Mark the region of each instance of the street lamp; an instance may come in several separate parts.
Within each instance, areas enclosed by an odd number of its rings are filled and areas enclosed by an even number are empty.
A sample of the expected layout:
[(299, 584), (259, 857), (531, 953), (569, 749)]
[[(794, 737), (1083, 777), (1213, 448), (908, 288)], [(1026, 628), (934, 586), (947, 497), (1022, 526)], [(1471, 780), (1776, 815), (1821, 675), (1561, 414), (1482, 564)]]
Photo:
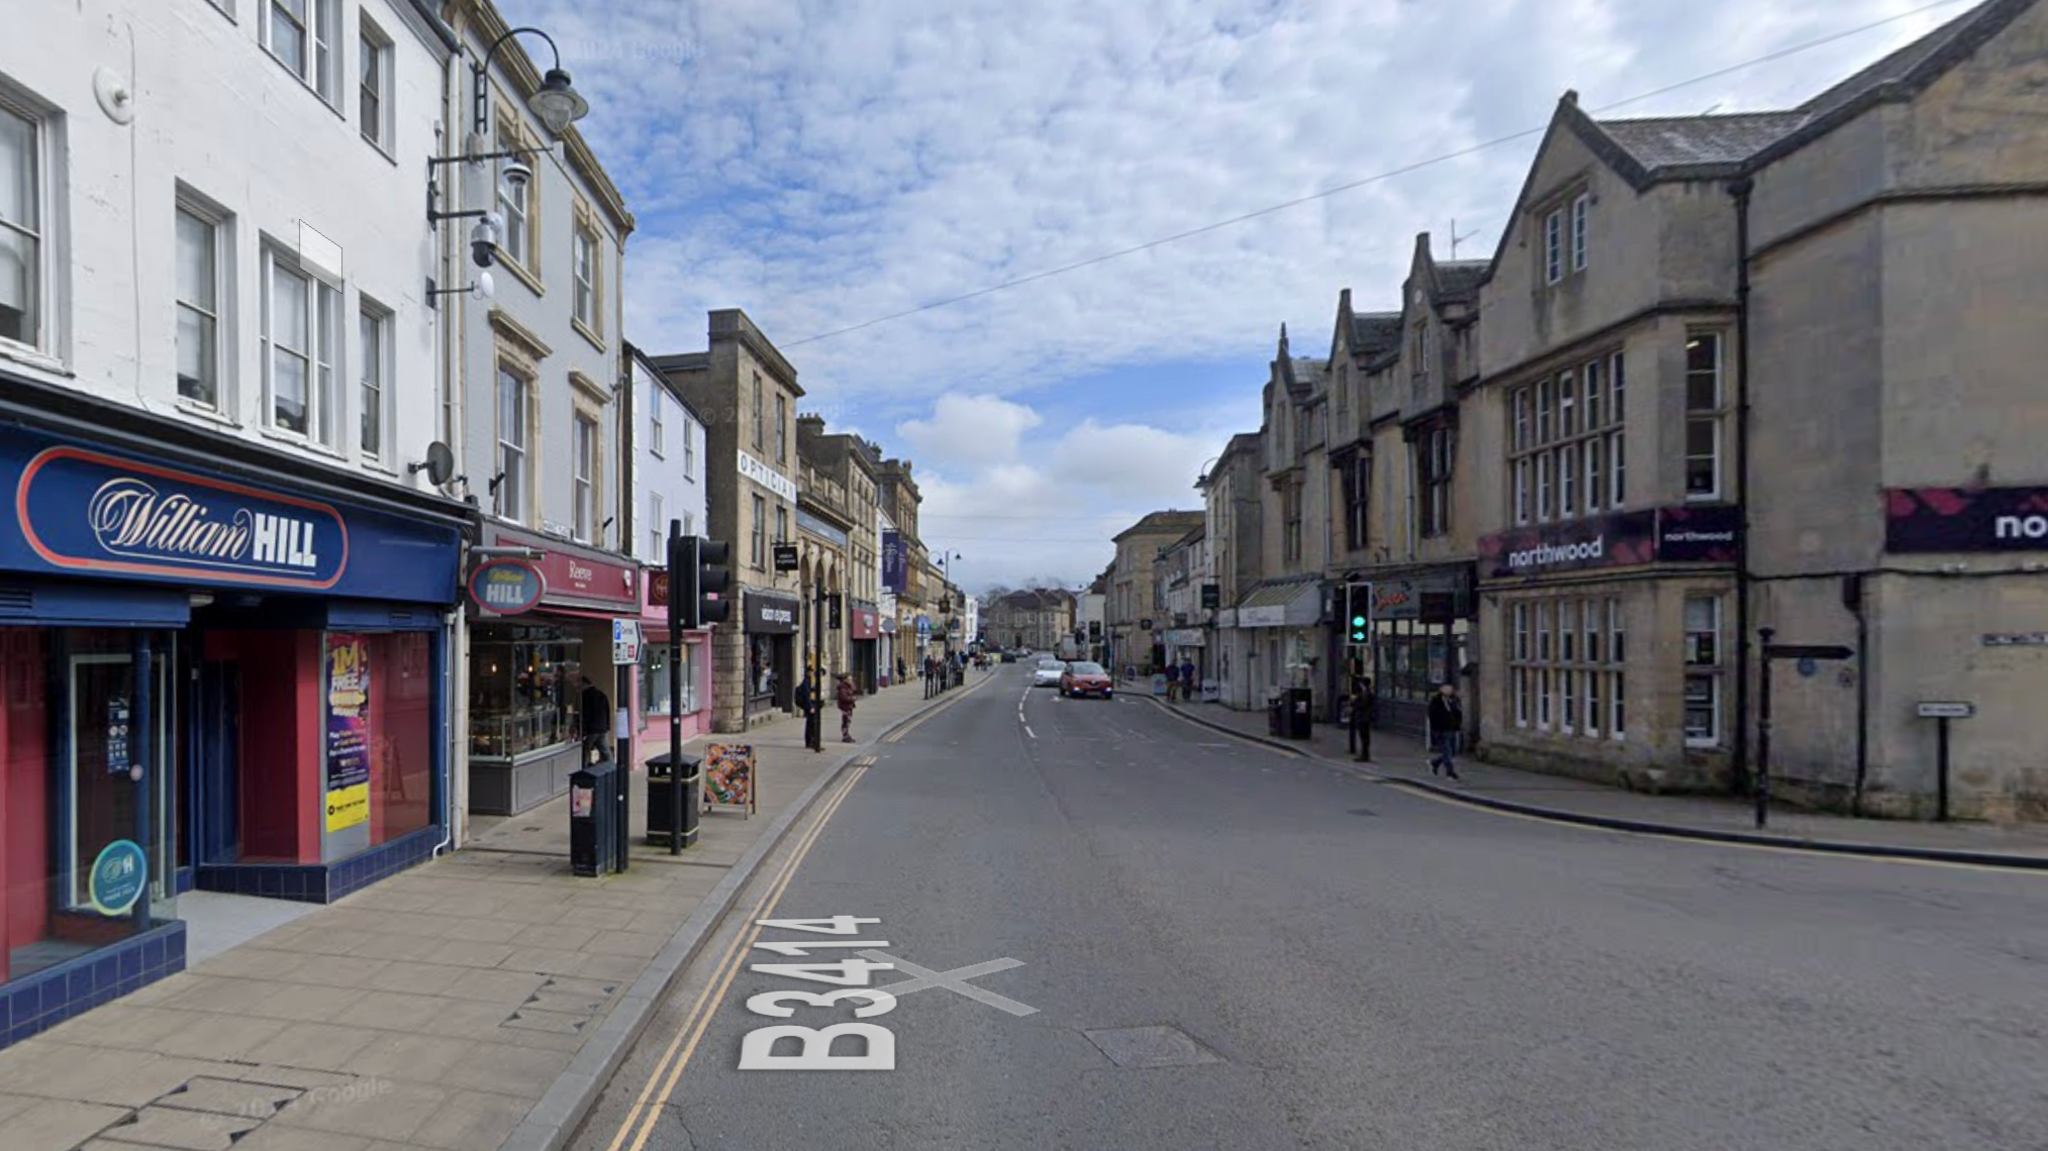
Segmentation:
[(528, 107), (552, 135), (559, 135), (573, 123), (583, 118), (589, 111), (589, 103), (573, 89), (569, 73), (560, 67), (559, 51), (552, 38), (537, 28), (522, 27), (508, 30), (492, 44), (481, 62), (474, 65), (473, 128), (478, 137), (484, 135), (488, 122), (488, 68), (498, 48), (514, 36), (529, 33), (539, 37), (547, 43), (554, 57), (554, 66), (545, 73), (539, 88), (528, 101)]

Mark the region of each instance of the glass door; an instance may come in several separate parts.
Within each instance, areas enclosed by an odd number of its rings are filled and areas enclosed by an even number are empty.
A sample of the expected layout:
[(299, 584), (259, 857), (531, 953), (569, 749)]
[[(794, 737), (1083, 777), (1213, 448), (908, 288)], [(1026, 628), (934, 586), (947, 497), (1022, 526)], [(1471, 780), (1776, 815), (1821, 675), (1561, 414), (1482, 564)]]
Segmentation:
[[(110, 843), (138, 839), (137, 803), (145, 802), (134, 780), (139, 739), (135, 730), (136, 688), (132, 656), (100, 653), (71, 655), (67, 674), (68, 758), (65, 780), (62, 870), (66, 873), (61, 896), (68, 911), (91, 909), (90, 879), (95, 861)], [(162, 901), (171, 898), (176, 806), (169, 767), (173, 762), (176, 700), (173, 652), (155, 654), (151, 716), (147, 849), (152, 899)]]

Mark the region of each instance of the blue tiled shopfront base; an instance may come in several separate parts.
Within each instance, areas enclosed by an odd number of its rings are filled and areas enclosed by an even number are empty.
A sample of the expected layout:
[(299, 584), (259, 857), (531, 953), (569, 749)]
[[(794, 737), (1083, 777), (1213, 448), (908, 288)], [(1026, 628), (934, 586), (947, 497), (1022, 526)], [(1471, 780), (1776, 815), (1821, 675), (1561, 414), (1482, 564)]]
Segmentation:
[(354, 857), (331, 864), (246, 864), (199, 867), (196, 886), (201, 890), (314, 903), (331, 903), (393, 874), (427, 860), (443, 837), (439, 827), (429, 827), (372, 849)]
[(159, 922), (149, 931), (106, 946), (18, 980), (0, 983), (0, 1049), (52, 1028), (69, 1019), (185, 969), (187, 949), (186, 925), (178, 921)]

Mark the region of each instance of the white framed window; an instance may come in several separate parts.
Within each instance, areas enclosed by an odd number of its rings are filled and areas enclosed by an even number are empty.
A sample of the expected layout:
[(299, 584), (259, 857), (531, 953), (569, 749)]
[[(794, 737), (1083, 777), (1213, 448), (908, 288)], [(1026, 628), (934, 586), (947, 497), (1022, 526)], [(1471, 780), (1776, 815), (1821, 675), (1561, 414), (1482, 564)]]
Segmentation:
[(573, 300), (573, 318), (593, 334), (597, 334), (597, 246), (595, 238), (588, 228), (579, 224), (574, 231), (572, 241), (572, 262), (574, 279)]
[(1715, 747), (1721, 743), (1721, 601), (1719, 597), (1691, 596), (1684, 601), (1685, 669), (1684, 692), (1684, 732), (1686, 744), (1693, 747)]
[(1722, 486), (1721, 449), (1724, 399), (1723, 392), (1723, 339), (1719, 333), (1703, 332), (1690, 335), (1686, 348), (1686, 440), (1685, 492), (1687, 500), (1710, 500), (1720, 498)]
[(1618, 596), (1607, 599), (1608, 644), (1609, 686), (1610, 714), (1608, 728), (1609, 738), (1622, 741), (1626, 736), (1626, 620), (1623, 602)]
[(364, 12), (360, 17), (358, 47), (358, 112), (359, 130), (364, 139), (389, 155), (394, 149), (393, 114), (391, 104), (394, 48), (392, 42)]
[(598, 421), (579, 411), (574, 420), (572, 447), (572, 528), (574, 536), (580, 542), (591, 542), (596, 530), (596, 469), (599, 451)]
[(225, 293), (222, 278), (226, 262), (222, 257), (222, 228), (217, 216), (179, 198), (175, 219), (177, 395), (181, 400), (214, 412), (224, 408), (222, 315)]
[(502, 363), (499, 367), (497, 386), (498, 463), (499, 479), (496, 505), (500, 516), (516, 522), (526, 522), (529, 502), (529, 419), (531, 380)]
[(310, 442), (332, 445), (335, 435), (335, 375), (340, 352), (339, 325), (340, 291), (298, 269), (296, 259), (281, 248), (266, 246), (263, 257), (262, 343), (267, 424), (274, 429), (303, 437)]
[(1619, 355), (1598, 357), (1553, 376), (1547, 376), (1511, 390), (1509, 401), (1513, 430), (1508, 440), (1514, 518), (1517, 524), (1569, 519), (1615, 505), (1608, 486), (1613, 482), (1611, 462), (1622, 432), (1619, 393), (1607, 390)]
[(788, 401), (786, 396), (779, 392), (776, 396), (775, 409), (775, 428), (776, 456), (778, 463), (787, 465), (788, 459)]
[(760, 494), (751, 495), (750, 567), (759, 570), (768, 569), (767, 532), (767, 519), (765, 499)]
[(696, 441), (689, 421), (687, 419), (682, 423), (683, 473), (685, 477), (693, 481), (696, 479)]
[(759, 453), (764, 450), (765, 418), (765, 396), (763, 384), (760, 374), (756, 371), (753, 375), (753, 401), (751, 410), (752, 420), (752, 441), (754, 452)]
[[(498, 178), (494, 180), (497, 209), (504, 223), (502, 254), (523, 267), (531, 268), (531, 181), (520, 184), (516, 189), (502, 177), (504, 167), (517, 157), (509, 157), (499, 161)], [(502, 151), (520, 148), (523, 142), (506, 128), (501, 120), (496, 134), (497, 149)]]
[(337, 20), (342, 0), (265, 0), (269, 15), (264, 25), (264, 39), (267, 50), (289, 71), (331, 105), (339, 105), (338, 79), (336, 66)]
[(657, 491), (649, 491), (648, 496), (648, 548), (645, 558), (648, 563), (665, 564), (666, 521), (663, 495)]
[(661, 388), (658, 386), (651, 391), (650, 408), (650, 452), (657, 458), (665, 458), (666, 447), (665, 424), (665, 404)]
[(1545, 260), (1545, 282), (1553, 285), (1561, 281), (1565, 275), (1564, 222), (1563, 210), (1553, 210), (1545, 215), (1543, 223)]
[(1588, 229), (1591, 197), (1589, 193), (1581, 193), (1573, 199), (1571, 207), (1570, 235), (1571, 251), (1571, 269), (1575, 272), (1584, 270), (1588, 265)]
[(387, 431), (393, 394), (391, 387), (393, 365), (392, 312), (364, 295), (360, 300), (359, 317), (358, 360), (359, 450), (366, 460), (390, 462)]
[(0, 96), (0, 342), (45, 352), (53, 350), (46, 316), (49, 278), (45, 231), (45, 151), (47, 146), (45, 122)]

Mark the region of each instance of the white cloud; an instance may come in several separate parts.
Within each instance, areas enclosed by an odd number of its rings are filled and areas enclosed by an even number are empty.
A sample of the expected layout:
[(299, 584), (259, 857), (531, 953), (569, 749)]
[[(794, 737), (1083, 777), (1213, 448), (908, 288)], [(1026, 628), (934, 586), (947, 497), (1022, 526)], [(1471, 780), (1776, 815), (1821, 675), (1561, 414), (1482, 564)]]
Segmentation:
[(909, 420), (899, 424), (897, 430), (919, 462), (941, 468), (958, 463), (981, 461), (993, 464), (1016, 459), (1024, 434), (1042, 424), (1044, 419), (1032, 408), (993, 396), (950, 394), (938, 398), (930, 418)]

